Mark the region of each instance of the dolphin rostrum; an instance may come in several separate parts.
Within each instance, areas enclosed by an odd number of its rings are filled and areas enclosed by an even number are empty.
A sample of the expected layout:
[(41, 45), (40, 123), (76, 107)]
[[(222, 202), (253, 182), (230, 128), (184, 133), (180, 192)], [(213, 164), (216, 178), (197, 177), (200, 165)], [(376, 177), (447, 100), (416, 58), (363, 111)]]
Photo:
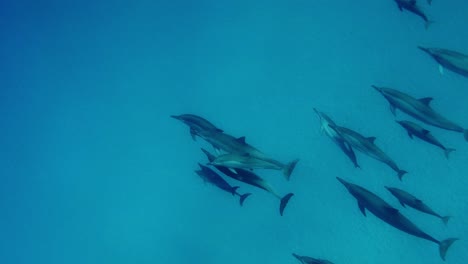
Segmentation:
[(206, 182), (208, 182), (227, 192), (231, 193), (233, 195), (238, 195), (240, 198), (240, 205), (242, 206), (246, 198), (251, 195), (250, 193), (242, 194), (242, 195), (237, 192), (238, 187), (240, 186), (232, 186), (224, 180), (221, 176), (211, 169), (210, 168), (199, 163), (201, 170), (197, 170), (196, 173)]
[(445, 157), (448, 159), (451, 152), (455, 151), (455, 149), (451, 148), (447, 148), (443, 145), (432, 135), (430, 131), (413, 122), (409, 121), (397, 121), (407, 132), (410, 138), (414, 138), (412, 137), (415, 136), (423, 140), (444, 150)]
[(402, 11), (405, 9), (414, 14), (422, 18), (425, 22), (425, 28), (427, 29), (432, 22), (432, 21), (429, 20), (426, 15), (417, 4), (416, 1), (417, 0), (395, 0), (400, 11)]
[(440, 257), (444, 260), (448, 249), (458, 238), (451, 238), (441, 241), (434, 238), (423, 231), (419, 228), (407, 218), (401, 214), (398, 210), (390, 205), (377, 195), (358, 185), (350, 183), (338, 177), (337, 178), (357, 200), (359, 208), (363, 215), (366, 216), (366, 209), (380, 219), (392, 226), (404, 232), (417, 237), (436, 243), (439, 247), (439, 251)]
[(363, 153), (386, 164), (395, 171), (396, 171), (399, 179), (402, 180), (403, 175), (408, 172), (400, 169), (394, 161), (375, 144), (375, 137), (366, 137), (353, 130), (335, 125), (329, 123), (329, 127), (335, 131), (347, 142), (355, 149), (359, 150)]
[[(229, 168), (221, 166), (216, 166), (214, 167), (227, 176), (237, 180), (256, 187), (264, 190), (270, 193), (274, 196), (280, 200), (280, 215), (282, 216), (285, 208), (288, 203), (290, 199), (294, 194), (293, 193), (289, 193), (282, 197), (278, 194), (275, 191), (267, 182), (260, 177), (254, 173), (250, 171), (242, 169), (236, 169), (232, 170)], [(201, 150), (204, 152), (210, 162), (214, 161), (216, 158), (213, 154), (202, 148)]]
[(455, 51), (446, 49), (434, 48), (423, 47), (419, 46), (418, 48), (430, 55), (434, 60), (438, 62), (439, 66), (439, 70), (442, 75), (443, 73), (443, 69), (445, 68), (461, 75), (468, 77), (468, 55)]
[(372, 85), (372, 87), (382, 94), (385, 98), (390, 104), (391, 111), (395, 116), (395, 110), (399, 109), (409, 115), (427, 124), (441, 128), (447, 130), (463, 133), (466, 141), (468, 141), (468, 130), (463, 128), (459, 125), (449, 120), (442, 116), (433, 109), (430, 105), (430, 103), (434, 98), (428, 97), (417, 99), (407, 94), (391, 88), (379, 87)]
[(189, 126), (191, 135), (193, 140), (196, 140), (196, 136), (204, 137), (203, 136), (204, 134), (216, 132), (223, 132), (223, 131), (212, 124), (212, 123), (205, 119), (199, 116), (191, 114), (183, 114), (181, 115), (172, 115), (171, 117), (175, 119), (179, 120)]
[(353, 163), (356, 168), (360, 168), (360, 167), (357, 161), (356, 156), (351, 146), (331, 128), (330, 129), (329, 124), (336, 125), (334, 121), (327, 115), (325, 113), (318, 111), (315, 107), (314, 110), (317, 114), (319, 117), (321, 125), (321, 130), (325, 132), (325, 134), (333, 140), (345, 154)]
[(399, 200), (400, 203), (404, 208), (406, 204), (407, 205), (417, 210), (427, 214), (432, 215), (441, 219), (445, 226), (450, 218), (450, 216), (442, 216), (433, 211), (432, 209), (422, 202), (422, 201), (411, 194), (401, 189), (390, 187), (385, 186), (386, 189)]
[(306, 256), (301, 256), (294, 253), (292, 253), (292, 257), (293, 256), (298, 260), (299, 260), (301, 264), (333, 264), (333, 263), (327, 260), (319, 259), (314, 258)]

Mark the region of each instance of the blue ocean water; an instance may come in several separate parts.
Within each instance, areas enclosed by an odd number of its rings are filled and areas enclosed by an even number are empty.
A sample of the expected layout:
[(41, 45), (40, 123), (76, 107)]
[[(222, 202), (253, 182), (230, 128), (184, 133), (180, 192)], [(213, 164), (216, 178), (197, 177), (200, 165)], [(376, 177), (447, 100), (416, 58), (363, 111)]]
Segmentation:
[[(19, 1), (0, 2), (1, 112), (0, 205), (0, 263), (7, 263), (223, 263), (298, 263), (290, 253), (328, 259), (336, 263), (442, 263), (436, 245), (400, 232), (370, 214), (363, 217), (354, 199), (335, 178), (339, 176), (375, 192), (436, 238), (460, 237), (447, 254), (447, 263), (467, 263), (468, 253), (468, 145), (460, 134), (428, 127), (444, 144), (457, 149), (447, 161), (442, 151), (419, 140), (411, 140), (395, 122), (385, 99), (371, 88), (372, 84), (396, 88), (417, 97), (434, 97), (433, 107), (464, 127), (468, 127), (468, 79), (448, 71), (441, 75), (435, 62), (415, 47), (419, 45), (454, 49), (468, 54), (467, 1), (418, 1), (433, 23), (427, 31), (421, 19), (407, 12), (400, 12), (393, 1), (208, 1)], [(192, 141), (186, 126), (168, 116), (185, 112), (203, 116), (232, 135), (246, 137), (249, 143), (281, 161), (300, 160), (288, 183), (278, 171), (257, 171), (281, 193), (295, 192), (282, 218), (278, 213), (278, 200), (266, 192), (241, 184), (240, 191), (253, 193), (240, 208), (237, 199), (203, 182), (194, 172), (198, 162), (207, 162), (199, 147), (210, 147), (202, 140)], [(328, 114), (339, 124), (377, 138), (377, 144), (408, 172), (402, 183), (387, 166), (357, 152), (362, 169), (356, 169), (332, 142), (321, 131), (314, 107)], [(421, 198), (436, 211), (453, 217), (446, 227), (437, 219), (400, 206), (383, 185), (404, 188)], [(408, 118), (400, 112), (396, 119)]]

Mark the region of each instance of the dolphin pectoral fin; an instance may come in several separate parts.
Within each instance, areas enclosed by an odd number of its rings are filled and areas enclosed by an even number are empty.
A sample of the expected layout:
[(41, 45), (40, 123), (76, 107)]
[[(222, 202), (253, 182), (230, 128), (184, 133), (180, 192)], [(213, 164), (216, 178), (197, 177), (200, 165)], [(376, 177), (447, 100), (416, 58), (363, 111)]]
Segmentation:
[(190, 134), (193, 140), (196, 141), (196, 135), (197, 135), (195, 130), (192, 128), (190, 128)]
[(284, 210), (292, 196), (294, 196), (294, 194), (293, 193), (289, 193), (287, 194), (281, 199), (280, 206), (280, 215), (283, 216), (283, 214)]
[(422, 98), (418, 99), (418, 100), (427, 106), (430, 106), (430, 104), (433, 99), (432, 97), (426, 97)]
[(412, 139), (413, 139), (413, 135), (409, 130), (408, 132), (408, 136)]
[(358, 206), (361, 212), (364, 216), (366, 216), (365, 207), (362, 203), (358, 202)]
[(441, 75), (444, 75), (444, 70), (443, 66), (439, 64), (438, 66), (439, 72)]
[(390, 110), (393, 115), (396, 116), (396, 110), (395, 106), (391, 104), (390, 106)]
[(423, 204), (422, 200), (418, 199), (415, 199), (415, 202), (418, 204)]
[(445, 262), (445, 259), (446, 253), (449, 248), (454, 242), (458, 240), (458, 238), (450, 238), (439, 242), (439, 250), (440, 256)]

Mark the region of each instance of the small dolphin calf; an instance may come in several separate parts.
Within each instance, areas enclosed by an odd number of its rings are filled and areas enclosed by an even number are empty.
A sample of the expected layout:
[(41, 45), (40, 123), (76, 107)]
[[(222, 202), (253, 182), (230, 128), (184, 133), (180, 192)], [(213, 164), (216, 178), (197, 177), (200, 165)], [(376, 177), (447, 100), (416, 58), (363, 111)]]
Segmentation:
[(184, 123), (189, 126), (191, 135), (193, 140), (196, 140), (196, 136), (204, 137), (203, 136), (204, 134), (218, 132), (223, 132), (223, 131), (215, 126), (207, 120), (199, 116), (191, 114), (183, 114), (181, 115), (172, 115), (171, 117), (178, 120), (182, 121)]
[[(279, 211), (282, 217), (284, 210), (290, 199), (294, 195), (293, 193), (289, 193), (282, 197), (276, 193), (272, 187), (264, 180), (260, 177), (252, 172), (242, 169), (234, 169), (234, 171), (229, 168), (221, 166), (216, 166), (214, 167), (227, 176), (237, 180), (256, 187), (264, 190), (270, 193), (280, 200), (280, 204)], [(213, 154), (202, 148), (202, 150), (205, 154), (210, 162), (214, 161), (216, 158)]]
[(455, 151), (455, 149), (451, 148), (447, 148), (440, 143), (430, 132), (429, 130), (425, 129), (417, 124), (413, 122), (409, 121), (397, 121), (402, 127), (406, 129), (410, 138), (413, 138), (413, 135), (433, 145), (437, 146), (443, 150), (444, 150), (445, 157), (448, 159), (451, 152)]
[(426, 205), (419, 199), (407, 192), (403, 190), (397, 188), (389, 187), (385, 186), (385, 188), (391, 192), (399, 201), (404, 208), (406, 204), (407, 205), (417, 210), (427, 214), (435, 216), (441, 219), (445, 226), (450, 218), (450, 216), (442, 216), (433, 211), (433, 210)]
[(237, 192), (238, 187), (240, 186), (232, 186), (224, 180), (221, 176), (211, 169), (210, 168), (199, 163), (201, 170), (197, 170), (196, 172), (203, 180), (208, 182), (227, 192), (231, 193), (233, 195), (238, 195), (240, 198), (240, 205), (242, 206), (246, 198), (252, 194), (248, 193), (242, 195)]
[(324, 131), (326, 135), (332, 139), (345, 154), (353, 163), (356, 168), (360, 168), (360, 167), (357, 161), (356, 156), (351, 146), (331, 128), (330, 129), (329, 124), (335, 125), (336, 126), (335, 122), (327, 115), (325, 113), (321, 112), (314, 108), (314, 110), (317, 114), (319, 117), (321, 124), (321, 130)]
[(311, 258), (312, 257), (302, 256), (298, 255), (294, 253), (292, 253), (292, 257), (293, 256), (301, 262), (299, 263), (306, 264), (333, 264), (333, 263), (327, 260)]
[(270, 159), (261, 159), (255, 156), (251, 156), (249, 153), (241, 154), (228, 153), (216, 157), (216, 159), (209, 163), (211, 165), (229, 167), (227, 168), (248, 169), (266, 169), (281, 170), (286, 179), (289, 180), (290, 175), (295, 166), (296, 166), (297, 160), (294, 161), (288, 164), (284, 164), (280, 162)]
[(329, 126), (334, 130), (347, 142), (354, 148), (359, 150), (363, 153), (386, 164), (395, 171), (396, 171), (399, 179), (402, 180), (403, 175), (408, 172), (400, 169), (393, 160), (378, 147), (375, 144), (375, 137), (365, 137), (357, 132), (347, 128), (329, 124)]
[(418, 48), (430, 55), (433, 59), (439, 63), (439, 70), (442, 75), (444, 67), (449, 70), (464, 76), (468, 78), (468, 55), (466, 55), (456, 51), (445, 49), (435, 48), (431, 48), (423, 47), (419, 46)]
[(395, 0), (400, 11), (407, 10), (412, 13), (422, 18), (425, 22), (425, 28), (427, 29), (432, 22), (432, 21), (429, 20), (426, 15), (417, 4), (416, 1), (417, 0)]
[(363, 215), (366, 216), (366, 209), (385, 222), (402, 231), (409, 234), (435, 243), (439, 246), (439, 253), (442, 260), (445, 260), (446, 253), (449, 247), (458, 239), (456, 238), (451, 238), (441, 241), (434, 238), (427, 234), (419, 228), (407, 218), (401, 214), (398, 210), (394, 208), (378, 196), (364, 188), (358, 185), (347, 182), (338, 177), (337, 178), (357, 200), (359, 208)]
[(372, 87), (382, 94), (385, 98), (390, 104), (391, 111), (395, 116), (395, 110), (399, 109), (409, 115), (427, 124), (435, 126), (440, 128), (457, 132), (463, 133), (466, 141), (468, 141), (468, 130), (463, 128), (457, 124), (445, 118), (439, 114), (431, 108), (430, 103), (434, 98), (428, 97), (417, 99), (407, 94), (391, 88), (379, 87), (372, 85)]

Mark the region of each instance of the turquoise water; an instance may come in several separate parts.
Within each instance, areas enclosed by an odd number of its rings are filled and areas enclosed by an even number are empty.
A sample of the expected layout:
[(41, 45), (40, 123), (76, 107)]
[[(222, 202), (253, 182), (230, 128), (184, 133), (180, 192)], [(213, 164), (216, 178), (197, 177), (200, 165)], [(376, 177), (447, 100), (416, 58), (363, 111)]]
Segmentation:
[[(468, 256), (468, 194), (468, 145), (460, 134), (428, 127), (444, 144), (457, 149), (447, 161), (439, 149), (418, 140), (410, 140), (404, 130), (395, 123), (387, 102), (370, 85), (390, 86), (418, 97), (434, 96), (433, 107), (464, 127), (468, 127), (468, 79), (447, 71), (441, 75), (435, 62), (415, 47), (419, 45), (448, 48), (468, 53), (467, 15), (468, 1), (433, 1), (432, 6), (420, 3), (434, 24), (426, 31), (420, 18), (399, 10), (393, 1), (166, 1), (99, 1), (57, 1), (5, 1), (0, 4), (1, 56), (1, 93), (0, 112), (2, 117), (0, 183), (0, 263), (224, 263), (298, 263), (290, 253), (328, 259), (336, 263), (442, 263), (435, 244), (410, 236), (391, 227), (370, 214), (362, 216), (354, 199), (335, 178), (339, 176), (377, 193), (437, 239), (460, 237), (447, 254), (447, 263), (466, 263)], [(253, 193), (240, 208), (237, 199), (203, 182), (194, 172), (198, 162), (206, 162), (200, 147), (209, 147), (202, 140), (192, 141), (187, 127), (168, 116), (190, 112), (202, 116), (232, 135), (246, 137), (248, 142), (279, 160), (301, 159), (288, 183), (277, 171), (257, 171), (282, 194), (295, 192), (282, 218), (278, 213), (278, 200), (267, 193), (241, 184), (241, 190)], [(357, 169), (321, 131), (313, 106), (327, 113), (339, 124), (377, 138), (377, 143), (408, 173), (402, 184), (387, 166), (357, 152), (361, 170)], [(453, 216), (446, 228), (438, 219), (400, 206), (383, 185), (404, 188), (422, 199), (439, 213)], [(396, 119), (408, 118), (400, 112)]]

